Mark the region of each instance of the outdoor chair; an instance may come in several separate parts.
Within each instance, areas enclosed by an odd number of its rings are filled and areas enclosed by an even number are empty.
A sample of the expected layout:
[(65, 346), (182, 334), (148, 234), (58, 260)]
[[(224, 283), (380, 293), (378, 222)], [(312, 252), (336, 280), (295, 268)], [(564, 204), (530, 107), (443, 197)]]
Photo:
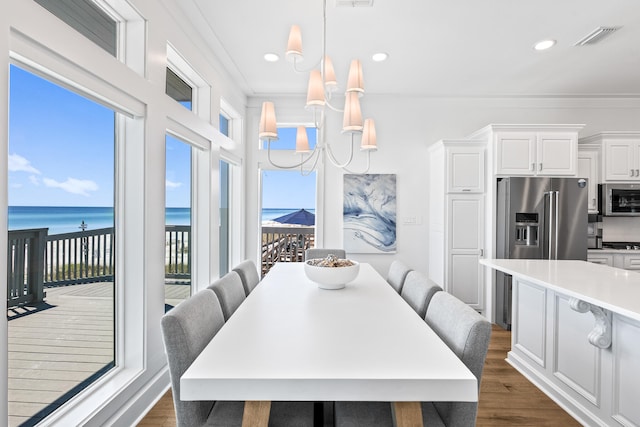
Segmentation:
[(410, 268), (400, 260), (394, 260), (391, 265), (388, 272), (387, 282), (400, 294), (405, 281), (407, 275), (412, 269)]
[(208, 288), (214, 291), (220, 302), (224, 316), (224, 320), (227, 321), (244, 300), (246, 297), (244, 288), (239, 274), (235, 271), (231, 271), (210, 285)]
[(346, 251), (343, 249), (333, 249), (315, 248), (311, 248), (306, 250), (305, 255), (305, 260), (321, 258), (325, 258), (329, 255), (332, 254), (341, 259), (346, 259)]
[(245, 260), (232, 269), (240, 276), (246, 296), (248, 296), (253, 289), (259, 284), (260, 278), (258, 273), (257, 268), (254, 262), (250, 260)]
[(431, 300), (435, 293), (443, 290), (442, 288), (417, 271), (410, 271), (406, 277), (401, 292), (402, 297), (417, 313), (422, 318), (424, 318)]

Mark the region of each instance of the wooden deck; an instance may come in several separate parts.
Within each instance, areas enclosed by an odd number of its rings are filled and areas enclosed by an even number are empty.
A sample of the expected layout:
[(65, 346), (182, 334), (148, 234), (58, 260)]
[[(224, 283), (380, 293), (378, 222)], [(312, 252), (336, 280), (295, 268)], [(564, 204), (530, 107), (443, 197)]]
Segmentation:
[[(32, 307), (15, 307), (8, 310), (8, 387), (9, 427), (33, 426), (113, 366), (114, 358), (114, 330), (113, 285), (110, 281), (90, 284), (73, 285), (46, 289), (46, 302)], [(190, 286), (183, 284), (165, 284), (166, 303), (173, 306), (189, 295)]]

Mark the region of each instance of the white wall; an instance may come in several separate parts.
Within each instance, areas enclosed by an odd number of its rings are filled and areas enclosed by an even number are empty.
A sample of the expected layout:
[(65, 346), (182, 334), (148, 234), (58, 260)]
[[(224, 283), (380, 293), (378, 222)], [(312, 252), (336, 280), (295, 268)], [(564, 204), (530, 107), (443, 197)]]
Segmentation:
[[(355, 259), (371, 263), (384, 275), (393, 259), (399, 258), (415, 269), (428, 274), (428, 210), (426, 194), (429, 190), (429, 172), (427, 168), (427, 146), (443, 138), (462, 138), (491, 123), (549, 124), (560, 123), (586, 124), (579, 136), (584, 137), (603, 131), (622, 130), (640, 130), (640, 99), (592, 99), (572, 98), (564, 99), (542, 98), (433, 98), (365, 95), (361, 100), (363, 116), (375, 118), (378, 137), (378, 152), (371, 155), (372, 163), (369, 173), (397, 173), (397, 253), (385, 255), (352, 255)], [(324, 216), (324, 245), (328, 247), (342, 247), (342, 173), (331, 166), (327, 166), (322, 184), (324, 188), (322, 203), (318, 204), (319, 214)], [(294, 121), (300, 117), (311, 117), (303, 108), (304, 99), (270, 98), (275, 101), (278, 122)], [(249, 194), (248, 210), (257, 208), (258, 194), (255, 175), (248, 176)], [(249, 99), (248, 120), (258, 120), (261, 99)], [(248, 253), (257, 253), (258, 233), (248, 232), (247, 239)], [(254, 124), (248, 124), (247, 134), (250, 147), (256, 147), (257, 131)], [(257, 170), (257, 162), (263, 160), (262, 153), (253, 152), (248, 158), (249, 170)], [(333, 120), (331, 134), (339, 137), (340, 119)], [(402, 224), (405, 217), (416, 217), (420, 223), (415, 225)], [(256, 229), (257, 221), (249, 224), (248, 230)]]

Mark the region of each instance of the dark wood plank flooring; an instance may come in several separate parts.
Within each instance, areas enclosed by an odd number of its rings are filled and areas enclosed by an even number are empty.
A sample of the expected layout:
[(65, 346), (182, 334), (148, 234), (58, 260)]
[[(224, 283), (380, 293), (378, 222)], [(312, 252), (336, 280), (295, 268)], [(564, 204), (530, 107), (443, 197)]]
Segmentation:
[[(510, 348), (511, 333), (494, 325), (493, 332), (482, 378), (477, 419), (477, 427), (515, 426), (534, 426), (538, 427), (549, 426), (577, 427), (581, 425), (505, 361), (506, 355)], [(145, 427), (176, 427), (171, 391), (168, 391), (138, 425)]]

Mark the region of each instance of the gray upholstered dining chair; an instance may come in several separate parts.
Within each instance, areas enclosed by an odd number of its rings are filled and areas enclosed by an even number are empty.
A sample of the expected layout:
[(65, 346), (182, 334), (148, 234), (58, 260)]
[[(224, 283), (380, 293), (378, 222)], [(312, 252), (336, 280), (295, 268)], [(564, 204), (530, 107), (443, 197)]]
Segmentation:
[(387, 282), (400, 294), (407, 275), (412, 269), (407, 266), (406, 264), (399, 260), (394, 260), (390, 266), (387, 277)]
[(240, 276), (246, 296), (248, 296), (253, 289), (259, 284), (260, 280), (257, 268), (254, 262), (247, 259), (239, 264), (232, 269)]
[[(225, 323), (221, 306), (214, 292), (206, 288), (184, 301), (162, 317), (161, 324), (165, 349), (168, 360), (177, 427), (209, 427), (241, 427), (244, 408), (244, 401), (180, 401), (180, 378), (197, 357)], [(313, 402), (272, 402), (269, 420), (269, 427), (286, 427), (291, 426), (312, 427), (314, 415)]]
[(336, 249), (314, 248), (310, 248), (305, 251), (305, 260), (320, 258), (326, 258), (330, 253), (341, 259), (346, 259), (346, 251), (343, 249)]
[[(428, 308), (425, 321), (469, 369), (476, 376), (479, 390), (482, 372), (491, 334), (491, 324), (483, 317), (457, 298), (446, 292), (437, 292), (432, 298)], [(390, 427), (394, 425), (390, 402), (335, 402), (335, 427)], [(477, 402), (422, 402), (423, 425), (433, 427), (474, 427), (477, 411)]]
[(230, 317), (240, 305), (246, 297), (245, 292), (240, 275), (236, 271), (231, 271), (211, 284), (208, 288), (214, 291), (221, 305), (225, 321), (229, 319)]
[[(459, 299), (446, 292), (438, 292), (432, 299), (426, 314), (425, 321), (430, 326), (476, 377), (479, 391), (482, 373), (488, 349), (491, 333), (491, 323), (481, 315)], [(475, 425), (478, 402), (422, 402), (423, 420), (441, 419), (443, 425), (449, 427), (463, 427)]]
[(410, 271), (406, 277), (400, 294), (405, 301), (417, 312), (420, 317), (424, 318), (431, 300), (436, 292), (442, 291), (442, 288), (430, 280), (420, 272), (416, 271)]
[(165, 349), (168, 361), (175, 412), (178, 427), (193, 427), (209, 425), (240, 426), (244, 407), (243, 402), (185, 401), (180, 401), (180, 378), (187, 369), (225, 323), (221, 307), (215, 294), (210, 290), (206, 289), (198, 292), (188, 299), (182, 302), (162, 317), (161, 324)]

